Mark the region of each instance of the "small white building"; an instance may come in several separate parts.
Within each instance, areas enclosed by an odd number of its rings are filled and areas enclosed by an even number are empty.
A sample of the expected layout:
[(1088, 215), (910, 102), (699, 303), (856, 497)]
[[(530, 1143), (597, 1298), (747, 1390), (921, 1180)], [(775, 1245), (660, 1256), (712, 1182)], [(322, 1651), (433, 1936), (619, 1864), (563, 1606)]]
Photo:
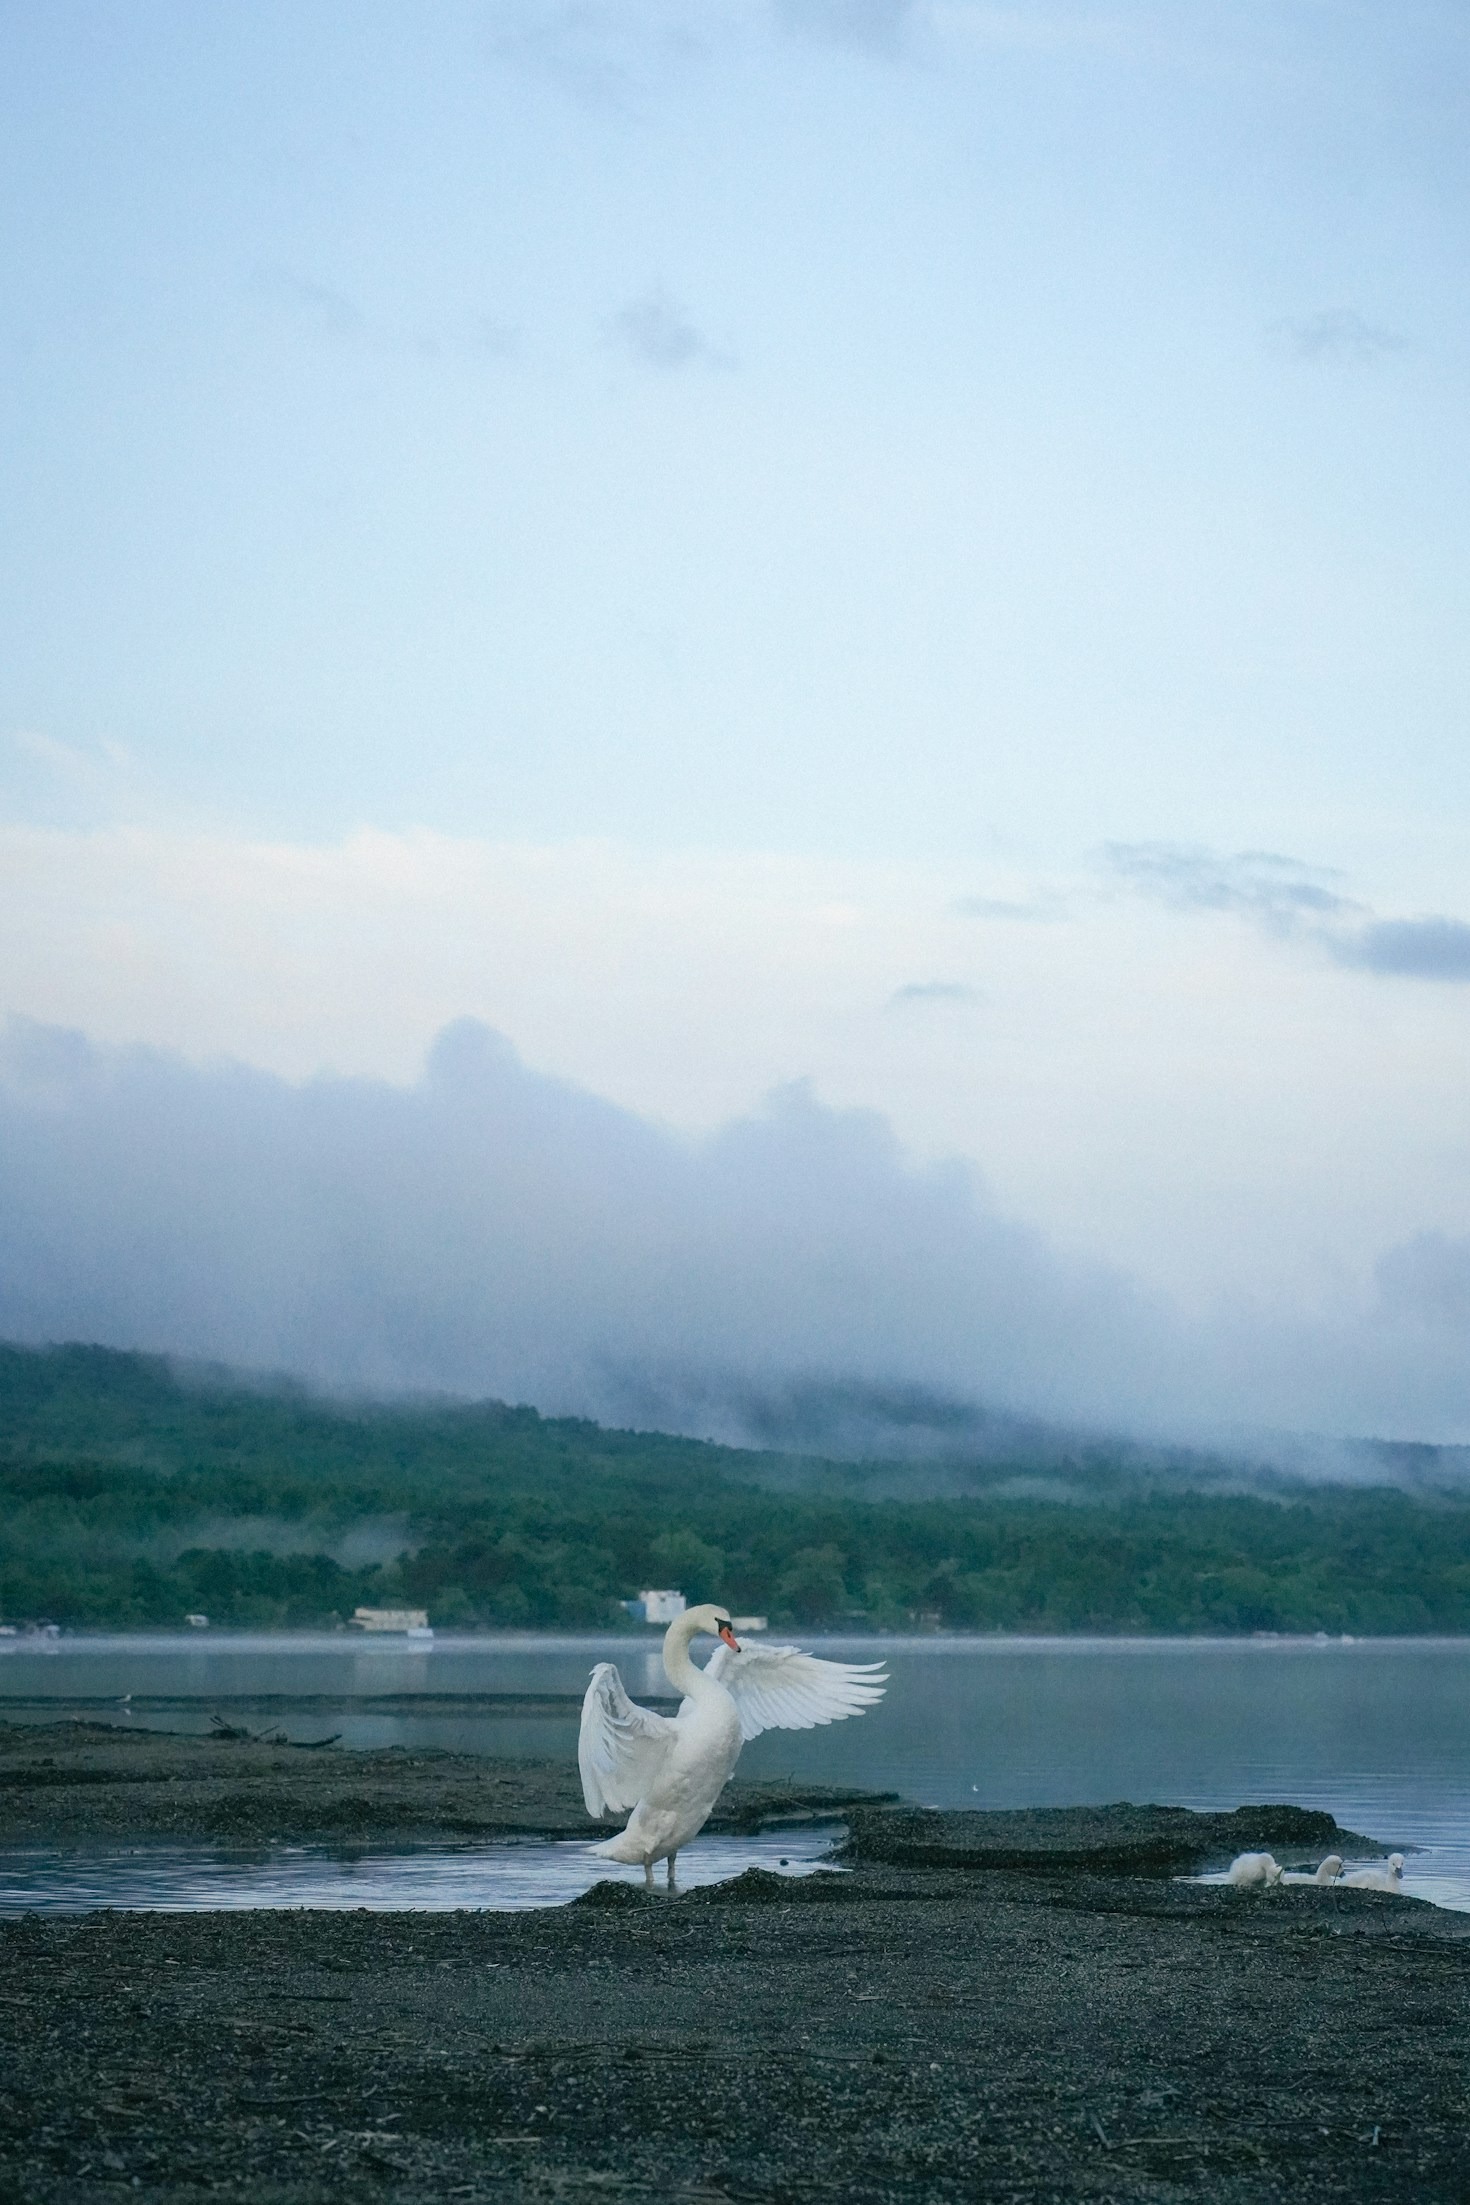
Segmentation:
[(403, 1634), (417, 1636), (431, 1635), (427, 1611), (412, 1609), (382, 1609), (360, 1606), (354, 1612), (352, 1622), (354, 1626), (366, 1632)]
[(674, 1589), (646, 1589), (638, 1594), (636, 1601), (625, 1604), (631, 1613), (638, 1615), (647, 1623), (667, 1625), (686, 1612), (688, 1603), (682, 1592)]
[(210, 1621), (208, 1615), (201, 1613), (188, 1613), (185, 1618), (186, 1626), (196, 1629), (209, 1629)]

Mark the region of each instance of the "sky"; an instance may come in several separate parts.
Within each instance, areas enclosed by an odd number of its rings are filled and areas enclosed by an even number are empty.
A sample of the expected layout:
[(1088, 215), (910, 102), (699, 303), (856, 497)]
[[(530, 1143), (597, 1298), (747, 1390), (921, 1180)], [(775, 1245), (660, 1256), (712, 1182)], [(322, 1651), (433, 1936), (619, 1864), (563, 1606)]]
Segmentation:
[[(423, 6), (0, 5), (0, 1021), (0, 1327), (299, 1368), (329, 1384), (435, 1385), (736, 1431), (738, 1398), (810, 1376), (1179, 1431), (1235, 1425), (1470, 1439), (1470, 622), (1468, 618), (1470, 21), (1451, 4), (909, 0), (437, 0)], [(459, 1131), (444, 1149), (444, 1063), (458, 1064)]]

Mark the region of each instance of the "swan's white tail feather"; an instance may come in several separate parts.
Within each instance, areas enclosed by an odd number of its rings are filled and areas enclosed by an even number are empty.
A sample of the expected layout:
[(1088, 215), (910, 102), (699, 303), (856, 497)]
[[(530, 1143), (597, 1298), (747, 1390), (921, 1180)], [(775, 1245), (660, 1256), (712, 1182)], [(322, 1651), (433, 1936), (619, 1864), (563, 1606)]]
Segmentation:
[(642, 1864), (644, 1857), (643, 1846), (625, 1830), (611, 1838), (595, 1844), (588, 1849), (591, 1853), (616, 1861), (628, 1864)]

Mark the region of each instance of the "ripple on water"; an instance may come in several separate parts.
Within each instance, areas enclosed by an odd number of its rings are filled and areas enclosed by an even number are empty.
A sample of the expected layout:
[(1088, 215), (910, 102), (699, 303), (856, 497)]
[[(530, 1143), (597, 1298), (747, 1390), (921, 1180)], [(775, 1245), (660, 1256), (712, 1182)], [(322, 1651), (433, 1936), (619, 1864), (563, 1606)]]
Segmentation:
[[(345, 1851), (301, 1845), (242, 1848), (156, 1844), (74, 1847), (8, 1847), (0, 1851), (0, 1915), (84, 1912), (109, 1907), (132, 1911), (198, 1911), (289, 1908), (450, 1911), (460, 1909), (515, 1910), (567, 1903), (603, 1879), (642, 1884), (644, 1872), (596, 1857), (584, 1841), (515, 1840), (475, 1846)], [(679, 1855), (680, 1888), (724, 1881), (754, 1867), (796, 1876), (835, 1871), (822, 1860), (842, 1831), (835, 1825), (750, 1837), (710, 1837), (697, 1840)]]

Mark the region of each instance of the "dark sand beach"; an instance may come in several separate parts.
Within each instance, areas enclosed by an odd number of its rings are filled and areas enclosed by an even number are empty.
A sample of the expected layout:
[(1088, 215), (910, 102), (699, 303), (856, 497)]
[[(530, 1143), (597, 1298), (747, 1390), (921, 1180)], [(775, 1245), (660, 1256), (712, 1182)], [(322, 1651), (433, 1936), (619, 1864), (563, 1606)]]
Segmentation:
[[(1465, 2200), (1470, 2188), (1470, 1918), (1400, 1897), (1297, 1887), (1260, 1895), (1173, 1880), (1255, 1842), (1306, 1862), (1335, 1847), (1330, 1818), (1282, 1807), (1209, 1817), (1150, 1807), (953, 1816), (862, 1804), (847, 1795), (733, 1785), (724, 1827), (844, 1812), (851, 1831), (847, 1874), (794, 1881), (758, 1872), (672, 1899), (605, 1884), (571, 1906), (520, 1913), (254, 1913), (33, 1916), (0, 1923), (0, 2196), (7, 2200), (469, 2200), (484, 2198), (1167, 2200)], [(405, 1841), (521, 1833), (589, 1834), (571, 1769), (409, 1753), (351, 1755), (60, 1726), (0, 1729), (0, 1844), (145, 1838)]]

